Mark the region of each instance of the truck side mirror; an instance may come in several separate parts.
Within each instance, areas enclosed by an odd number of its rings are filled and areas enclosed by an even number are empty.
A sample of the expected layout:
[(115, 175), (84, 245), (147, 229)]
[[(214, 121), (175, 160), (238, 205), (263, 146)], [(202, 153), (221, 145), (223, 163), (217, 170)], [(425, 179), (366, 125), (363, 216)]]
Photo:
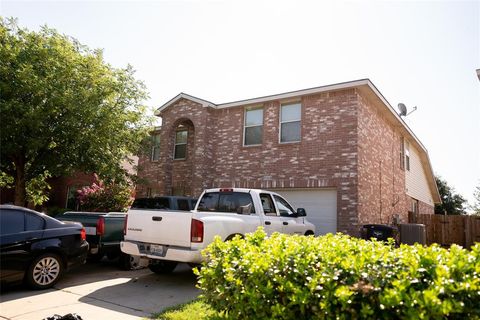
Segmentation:
[(297, 216), (299, 217), (303, 217), (307, 215), (306, 212), (307, 211), (303, 208), (297, 208)]

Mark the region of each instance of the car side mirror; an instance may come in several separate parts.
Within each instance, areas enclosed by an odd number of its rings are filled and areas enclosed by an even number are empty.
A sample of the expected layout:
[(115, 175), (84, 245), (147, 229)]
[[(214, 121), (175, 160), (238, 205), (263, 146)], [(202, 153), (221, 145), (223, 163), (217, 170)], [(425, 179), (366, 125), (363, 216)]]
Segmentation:
[(296, 213), (298, 217), (303, 217), (307, 215), (306, 212), (307, 211), (303, 208), (297, 208), (297, 213)]

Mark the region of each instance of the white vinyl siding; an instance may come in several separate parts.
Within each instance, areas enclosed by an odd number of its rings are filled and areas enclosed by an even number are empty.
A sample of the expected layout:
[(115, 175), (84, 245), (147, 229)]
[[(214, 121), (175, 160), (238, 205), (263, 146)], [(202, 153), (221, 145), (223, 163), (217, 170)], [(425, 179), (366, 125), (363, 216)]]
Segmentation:
[(409, 160), (410, 170), (405, 170), (406, 178), (406, 193), (411, 197), (432, 206), (434, 205), (433, 201), (432, 192), (430, 189), (424, 167), (420, 159), (419, 153), (413, 145), (414, 144), (409, 144)]

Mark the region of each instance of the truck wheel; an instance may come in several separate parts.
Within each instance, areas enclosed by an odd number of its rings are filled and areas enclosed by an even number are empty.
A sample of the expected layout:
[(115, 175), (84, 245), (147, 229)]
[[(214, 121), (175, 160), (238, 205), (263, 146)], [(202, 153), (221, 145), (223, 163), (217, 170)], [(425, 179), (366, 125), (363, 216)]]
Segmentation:
[(244, 239), (245, 238), (244, 235), (240, 234), (236, 233), (238, 234), (233, 234), (227, 237), (225, 241), (226, 242), (231, 240), (237, 236), (241, 237), (240, 238), (240, 239)]
[(51, 253), (47, 253), (42, 255), (41, 255), (34, 259), (27, 271), (25, 280), (30, 287), (34, 289), (46, 289), (52, 287), (59, 280), (63, 273), (63, 264), (62, 260), (58, 255)]
[(139, 261), (139, 257), (131, 256), (133, 255), (126, 254), (122, 252), (119, 257), (119, 265), (122, 270), (126, 270), (126, 271), (130, 270), (137, 269), (139, 265), (138, 263)]
[(314, 235), (314, 232), (310, 230), (309, 230), (305, 232), (305, 236), (307, 236)]
[(149, 269), (153, 272), (154, 272), (158, 274), (167, 274), (173, 272), (173, 271), (176, 267), (178, 263), (173, 261), (162, 261), (164, 260), (160, 261), (153, 262), (149, 265)]
[(87, 260), (88, 262), (97, 263), (101, 261), (103, 259), (104, 255), (103, 253), (99, 253), (95, 254), (87, 256)]

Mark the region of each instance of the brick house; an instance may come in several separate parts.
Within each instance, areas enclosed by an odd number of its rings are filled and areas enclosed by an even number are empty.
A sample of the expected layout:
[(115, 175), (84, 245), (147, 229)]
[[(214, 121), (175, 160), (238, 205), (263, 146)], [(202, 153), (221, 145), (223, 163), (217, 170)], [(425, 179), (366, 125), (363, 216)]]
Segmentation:
[(182, 93), (173, 98), (158, 109), (156, 115), (162, 118), (162, 125), (153, 132), (151, 154), (139, 157), (139, 177), (145, 182), (137, 188), (137, 196), (153, 196), (159, 194), (182, 194), (198, 197), (203, 189), (214, 187), (240, 187), (269, 189), (284, 195), (295, 207), (305, 207), (309, 220), (316, 224), (318, 234), (338, 231), (358, 236), (362, 224), (373, 223), (390, 224), (394, 222), (407, 222), (409, 211), (434, 214), (434, 203), (441, 202), (426, 149), (369, 79), (360, 80), (221, 104), (217, 104)]

